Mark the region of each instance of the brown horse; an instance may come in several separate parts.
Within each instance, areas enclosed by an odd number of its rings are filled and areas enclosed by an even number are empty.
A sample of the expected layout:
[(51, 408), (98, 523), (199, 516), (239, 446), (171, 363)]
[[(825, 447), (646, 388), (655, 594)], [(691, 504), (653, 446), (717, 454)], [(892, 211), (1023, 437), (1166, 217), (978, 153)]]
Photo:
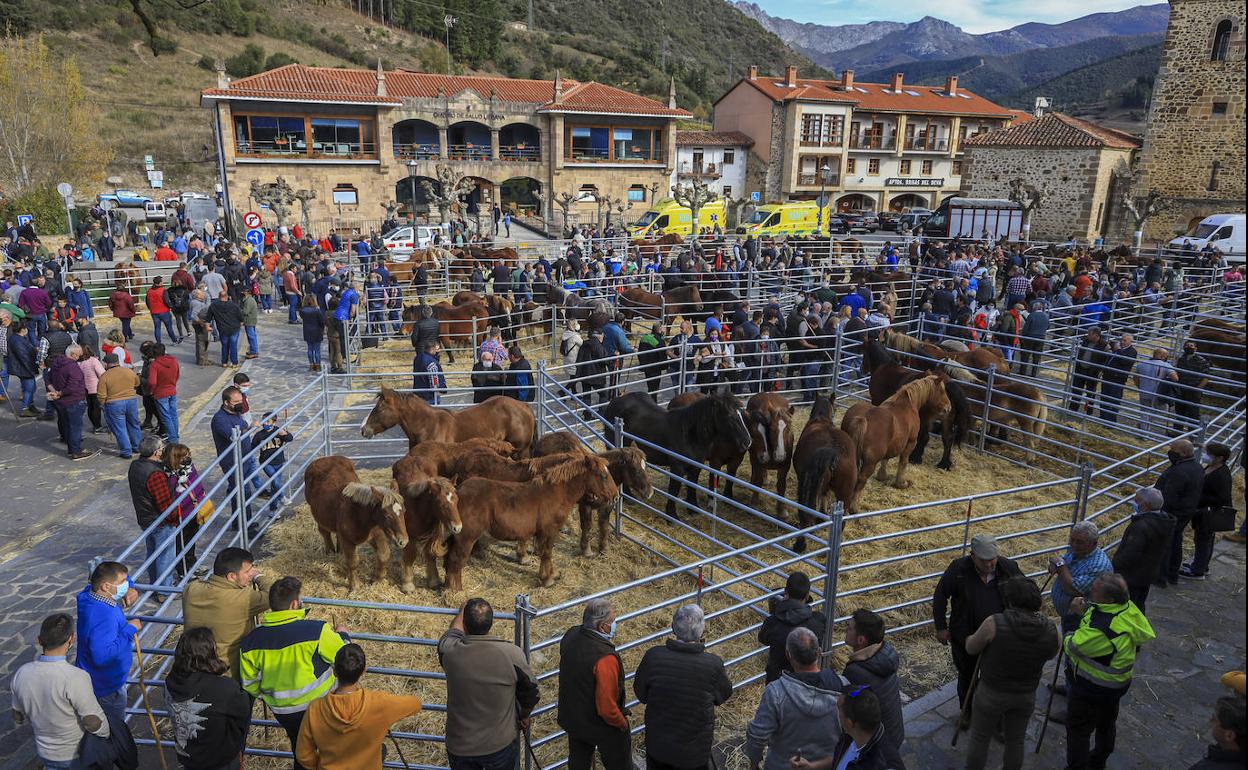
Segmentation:
[[(815, 398), (810, 417), (793, 451), (793, 464), (798, 484), (798, 502), (807, 508), (823, 512), (828, 510), (827, 497), (830, 493), (844, 506), (846, 513), (856, 513), (858, 469), (857, 450), (852, 438), (833, 422), (833, 402), (830, 398), (820, 395)], [(798, 528), (805, 529), (814, 523), (810, 515), (799, 508), (798, 515)], [(799, 537), (793, 549), (802, 554), (806, 549), (806, 538)]]
[(480, 404), (454, 411), (434, 408), (422, 399), (412, 394), (403, 394), (383, 386), (376, 397), (376, 404), (360, 430), (363, 438), (370, 438), (396, 425), (400, 426), (409, 439), (409, 450), (425, 441), (461, 442), (471, 438), (489, 438), (509, 442), (521, 456), (529, 454), (537, 422), (528, 404), (505, 396), (494, 396)]
[(480, 536), (487, 534), (498, 540), (521, 542), (536, 538), (540, 562), (538, 575), (541, 585), (549, 587), (557, 577), (553, 565), (553, 546), (574, 505), (582, 499), (601, 507), (618, 496), (618, 488), (612, 479), (605, 459), (583, 454), (548, 470), (529, 482), (510, 482), (471, 477), (459, 486), (461, 516), (465, 527), (454, 539), (446, 561), (447, 581), (452, 591), (462, 591), (462, 571)]
[(1241, 377), (1245, 370), (1245, 355), (1246, 349), (1244, 327), (1224, 320), (1213, 318), (1203, 318), (1193, 326), (1188, 338), (1194, 343), (1200, 353), (1211, 358), (1210, 362), (1215, 369), (1223, 369), (1238, 373)]
[(443, 476), (452, 479), (452, 473), (461, 455), (474, 452), (489, 451), (505, 457), (512, 457), (517, 452), (511, 443), (506, 441), (489, 438), (471, 438), (464, 441), (453, 443), (447, 443), (436, 441), (426, 441), (414, 447), (410, 447), (408, 454), (398, 460), (393, 467), (404, 466), (412, 472), (417, 472), (427, 476)]
[(657, 320), (662, 312), (662, 295), (647, 291), (639, 286), (628, 286), (617, 297), (619, 310), (629, 319), (637, 317)]
[(448, 540), (462, 530), (462, 522), (458, 510), (458, 492), (449, 480), (440, 476), (427, 476), (412, 465), (399, 462), (392, 469), (393, 478), (403, 498), (405, 512), (404, 517), (409, 540), (402, 553), (402, 578), (401, 589), (405, 594), (414, 591), (413, 570), (418, 557), (424, 560), (426, 572), (426, 585), (431, 589), (439, 588), (440, 580), (437, 567), (437, 559), (444, 557), (449, 549)]
[(535, 444), (532, 453), (534, 457), (538, 457), (575, 451), (588, 451), (582, 441), (573, 433), (569, 431), (556, 431), (545, 434)]
[[(754, 436), (749, 449), (751, 464), (751, 485), (762, 488), (767, 470), (775, 470), (777, 475), (776, 492), (783, 498), (786, 493), (788, 476), (792, 462), (794, 443), (792, 424), (794, 409), (787, 399), (776, 393), (760, 393), (751, 397), (746, 406), (746, 422)], [(783, 503), (776, 501), (777, 516), (782, 514)], [(759, 495), (755, 492), (752, 499), (757, 502)]]
[(440, 321), (440, 342), (446, 351), (449, 363), (454, 363), (455, 359), (452, 350), (454, 344), (458, 343), (475, 353), (478, 342), (488, 332), (490, 312), (485, 302), (472, 302), (460, 305), (453, 305), (444, 301), (432, 305), (433, 317)]
[[(1047, 425), (1048, 413), (1047, 403), (1042, 390), (1025, 382), (1003, 377), (994, 378), (988, 413), (988, 435), (997, 441), (1006, 441), (1008, 437), (1008, 425), (1014, 425), (1025, 433), (1026, 459), (1029, 463), (1033, 458), (1037, 438), (1043, 437)], [(986, 386), (977, 380), (961, 380), (957, 383), (964, 389), (972, 415), (982, 417), (984, 410), (984, 391)]]
[[(936, 467), (945, 470), (952, 469), (952, 450), (965, 442), (973, 417), (970, 402), (962, 385), (947, 374), (945, 369), (934, 370), (942, 379), (951, 405), (948, 414), (942, 421), (941, 434), (945, 452)], [(879, 406), (906, 384), (924, 376), (925, 372), (908, 368), (891, 361), (872, 365), (868, 388), (872, 405)], [(921, 464), (933, 424), (940, 415), (929, 412), (920, 414), (922, 423), (918, 440), (908, 460), (913, 464)], [(869, 341), (866, 349), (869, 357), (873, 346), (878, 346), (877, 342)], [(969, 379), (971, 374), (964, 368), (959, 367), (954, 371), (961, 371)]]
[(994, 347), (981, 345), (970, 351), (961, 351), (951, 350), (923, 341), (899, 331), (890, 328), (882, 332), (881, 337), (891, 349), (909, 356), (913, 367), (922, 370), (930, 370), (944, 360), (953, 360), (972, 370), (981, 378), (986, 377), (985, 373), (988, 366), (995, 366), (998, 372), (1010, 372), (1009, 364), (1000, 350)]
[(932, 373), (906, 384), (895, 394), (878, 406), (856, 404), (850, 407), (843, 417), (841, 427), (853, 440), (858, 453), (859, 471), (855, 497), (859, 494), (878, 465), (882, 482), (886, 480), (885, 464), (888, 459), (896, 457), (898, 464), (893, 486), (903, 489), (910, 485), (903, 479), (909, 458), (916, 445), (922, 423), (921, 413), (945, 414), (951, 407), (940, 374)]
[(355, 590), (358, 561), (357, 547), (366, 541), (371, 543), (378, 557), (377, 581), (383, 578), (390, 556), (387, 537), (391, 537), (399, 548), (407, 547), (409, 540), (404, 518), (404, 500), (397, 491), (360, 482), (353, 461), (343, 456), (329, 456), (313, 460), (307, 467), (304, 474), (305, 493), (312, 515), (323, 538), (326, 552), (331, 554), (341, 549), (345, 561), (349, 591)]
[(136, 294), (143, 285), (140, 269), (132, 262), (119, 262), (114, 264), (113, 269), (116, 288), (122, 289), (132, 294)]

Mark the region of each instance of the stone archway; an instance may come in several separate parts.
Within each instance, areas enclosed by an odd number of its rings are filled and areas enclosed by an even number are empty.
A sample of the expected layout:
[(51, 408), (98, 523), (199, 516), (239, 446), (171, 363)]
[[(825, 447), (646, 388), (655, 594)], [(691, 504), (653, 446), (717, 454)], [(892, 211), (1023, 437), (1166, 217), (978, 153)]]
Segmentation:
[(836, 211), (841, 212), (853, 210), (859, 210), (874, 211), (876, 207), (876, 199), (872, 196), (860, 193), (850, 193), (841, 196), (836, 202)]
[(541, 216), (541, 204), (536, 195), (541, 192), (541, 185), (539, 181), (530, 177), (520, 176), (510, 178), (501, 183), (498, 188), (498, 200), (501, 207), (506, 211), (525, 211), (537, 216)]
[(928, 208), (930, 202), (927, 197), (916, 193), (905, 193), (894, 196), (889, 203), (889, 211), (902, 212), (910, 208)]

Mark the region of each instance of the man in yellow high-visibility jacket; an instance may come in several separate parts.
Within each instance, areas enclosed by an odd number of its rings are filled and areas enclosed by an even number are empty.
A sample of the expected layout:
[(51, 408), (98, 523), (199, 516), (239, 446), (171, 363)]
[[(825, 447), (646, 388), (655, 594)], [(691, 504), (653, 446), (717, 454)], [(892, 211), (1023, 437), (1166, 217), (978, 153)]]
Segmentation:
[[(1071, 602), (1071, 611), (1081, 614), (1078, 629), (1065, 637), (1064, 646), (1071, 672), (1066, 728), (1067, 734), (1067, 770), (1091, 770), (1104, 767), (1113, 750), (1120, 701), (1130, 686), (1137, 653), (1142, 644), (1155, 638), (1155, 633), (1145, 616), (1129, 599), (1126, 581), (1118, 574), (1102, 574), (1093, 583), (1088, 602), (1078, 596)], [(1095, 744), (1089, 753), (1089, 742), (1095, 732)]]
[[(261, 624), (242, 640), (239, 658), (239, 672), (243, 689), (267, 704), (287, 734), (294, 753), (303, 718), (309, 704), (332, 690), (336, 682), (332, 667), (336, 654), (349, 640), (344, 625), (331, 629), (328, 622), (307, 619), (301, 600), (301, 580), (288, 576), (275, 581), (269, 592), (270, 611), (261, 616)], [(296, 759), (295, 770), (303, 770)]]

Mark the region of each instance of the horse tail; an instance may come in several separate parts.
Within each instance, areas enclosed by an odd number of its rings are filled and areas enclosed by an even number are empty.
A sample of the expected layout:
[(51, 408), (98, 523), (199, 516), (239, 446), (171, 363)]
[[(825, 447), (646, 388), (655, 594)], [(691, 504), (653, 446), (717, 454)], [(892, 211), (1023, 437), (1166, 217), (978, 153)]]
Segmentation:
[(840, 458), (839, 448), (833, 443), (816, 449), (806, 461), (804, 471), (799, 480), (798, 499), (799, 504), (818, 511), (818, 500), (820, 492), (825, 487), (829, 476), (835, 472), (835, 468)]
[(949, 397), (951, 405), (947, 428), (943, 428), (951, 431), (951, 438), (953, 447), (961, 447), (970, 431), (971, 419), (971, 411), (969, 401), (966, 394), (961, 385), (953, 381), (945, 383), (946, 392)]
[(1036, 413), (1033, 419), (1033, 434), (1037, 437), (1043, 437), (1046, 428), (1048, 417), (1048, 407), (1046, 402), (1042, 393), (1038, 393)]
[(864, 453), (862, 450), (868, 429), (868, 423), (866, 417), (860, 414), (846, 416), (843, 421), (842, 428), (849, 436), (858, 450), (858, 468), (860, 472), (862, 468)]

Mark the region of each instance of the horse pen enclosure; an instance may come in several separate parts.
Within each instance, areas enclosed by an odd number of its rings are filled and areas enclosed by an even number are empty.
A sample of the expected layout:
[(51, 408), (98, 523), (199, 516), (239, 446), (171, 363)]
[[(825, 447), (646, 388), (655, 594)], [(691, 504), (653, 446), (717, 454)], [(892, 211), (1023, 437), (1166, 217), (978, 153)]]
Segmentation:
[[(907, 490), (871, 479), (855, 512), (800, 506), (791, 473), (788, 498), (775, 494), (772, 472), (759, 489), (720, 470), (701, 467), (694, 506), (685, 502), (685, 481), (678, 481), (674, 516), (665, 513), (671, 471), (651, 464), (652, 499), (622, 493), (610, 519), (611, 534), (605, 554), (581, 556), (573, 517), (554, 550), (558, 579), (549, 588), (537, 584), (535, 559), (520, 565), (510, 544), (484, 541), (465, 569), (463, 591), (399, 590), (398, 564), (383, 565), (381, 580), (369, 580), (378, 564), (368, 548), (361, 557), (362, 584), (349, 594), (339, 558), (326, 554), (304, 501), (280, 521), (260, 512), (266, 503), (248, 484), (263, 476), (238, 452), (232, 470), (209, 487), (218, 514), (193, 537), (203, 566), (221, 546), (251, 543), (246, 524), (256, 522), (266, 530), (260, 557), (268, 574), (300, 576), (313, 616), (346, 624), (370, 657), (370, 687), (419, 695), (427, 709), (396, 727), (386, 767), (443, 767), (445, 686), (434, 648), (463, 599), (482, 595), (495, 606), (495, 635), (510, 637), (526, 652), (543, 688), (530, 733), (539, 766), (556, 769), (565, 763), (563, 737), (555, 721), (559, 637), (577, 622), (586, 599), (609, 598), (619, 614), (618, 645), (630, 679), (646, 648), (661, 642), (679, 605), (698, 601), (706, 611), (706, 647), (724, 659), (737, 692), (720, 711), (716, 734), (726, 745), (725, 766), (744, 769), (746, 760), (731, 750), (758, 702), (765, 649), (756, 642), (756, 633), (787, 573), (798, 568), (812, 576), (813, 603), (830, 617), (824, 652), (837, 669), (845, 662), (840, 630), (853, 609), (867, 606), (882, 614), (903, 657), (903, 690), (913, 698), (951, 678), (947, 652), (930, 634), (931, 589), (950, 559), (965, 554), (972, 534), (989, 531), (1029, 575), (1043, 575), (1047, 557), (1064, 549), (1071, 524), (1084, 519), (1098, 523), (1106, 546), (1116, 542), (1129, 515), (1131, 494), (1157, 477), (1174, 437), (1223, 442), (1242, 451), (1245, 406), (1242, 373), (1220, 366), (1199, 421), (1191, 422), (1143, 403), (1129, 387), (1116, 423), (1069, 409), (1078, 318), (1057, 319), (1033, 377), (980, 371), (975, 424), (948, 471), (933, 467), (940, 439), (934, 436), (923, 464), (910, 467)], [(408, 452), (407, 440), (396, 430), (367, 440), (360, 434), (381, 386), (410, 391), (412, 351), (405, 338), (360, 351), (360, 359), (346, 375), (321, 374), (276, 409), (296, 439), (286, 447), (285, 491), (299, 493), (304, 469), (314, 458), (335, 454), (351, 457), (368, 483), (389, 483), (391, 464)], [(646, 443), (599, 417), (601, 392), (644, 389), (650, 372), (628, 365), (600, 389), (584, 389), (571, 367), (553, 364), (558, 327), (531, 330), (521, 343), (537, 362), (534, 407), (539, 435), (568, 430), (595, 451), (619, 442)], [(819, 375), (804, 380), (745, 356), (735, 375), (743, 404), (755, 389), (779, 392), (795, 405), (789, 432), (800, 435), (814, 392), (835, 395), (837, 423), (846, 406), (870, 400), (858, 345), (839, 337)], [(1177, 349), (1202, 318), (1243, 317), (1242, 293), (1230, 298), (1217, 286), (1189, 289), (1167, 316), (1162, 308), (1118, 313), (1115, 328), (1134, 333), (1139, 347)], [(166, 718), (160, 686), (180, 630), (179, 587), (170, 573), (142, 589), (167, 594), (156, 611), (140, 616), (147, 685), (158, 720)], [(258, 709), (248, 752), (260, 756), (250, 765), (281, 766), (287, 743), (271, 716)], [(699, 387), (687, 348), (672, 347), (672, 364), (652, 390), (660, 403)], [(1024, 446), (1013, 411), (1043, 401), (1043, 433)], [(466, 364), (448, 370), (449, 393), (442, 406), (461, 406), (473, 400)], [(994, 408), (993, 393), (1013, 379), (1033, 387), (1014, 410)], [(141, 537), (119, 557), (137, 574), (145, 568)], [(915, 338), (925, 335), (917, 318), (894, 323), (894, 332)], [(634, 702), (628, 687), (634, 731), (640, 731), (644, 706)], [(780, 283), (774, 295), (790, 303), (795, 292)], [(799, 533), (810, 543), (803, 554), (793, 548)], [(1005, 442), (993, 442), (996, 428), (1009, 428)], [(143, 704), (132, 696), (130, 713), (142, 714)], [(799, 530), (799, 513), (813, 523)], [(208, 478), (220, 459), (201, 471)]]

